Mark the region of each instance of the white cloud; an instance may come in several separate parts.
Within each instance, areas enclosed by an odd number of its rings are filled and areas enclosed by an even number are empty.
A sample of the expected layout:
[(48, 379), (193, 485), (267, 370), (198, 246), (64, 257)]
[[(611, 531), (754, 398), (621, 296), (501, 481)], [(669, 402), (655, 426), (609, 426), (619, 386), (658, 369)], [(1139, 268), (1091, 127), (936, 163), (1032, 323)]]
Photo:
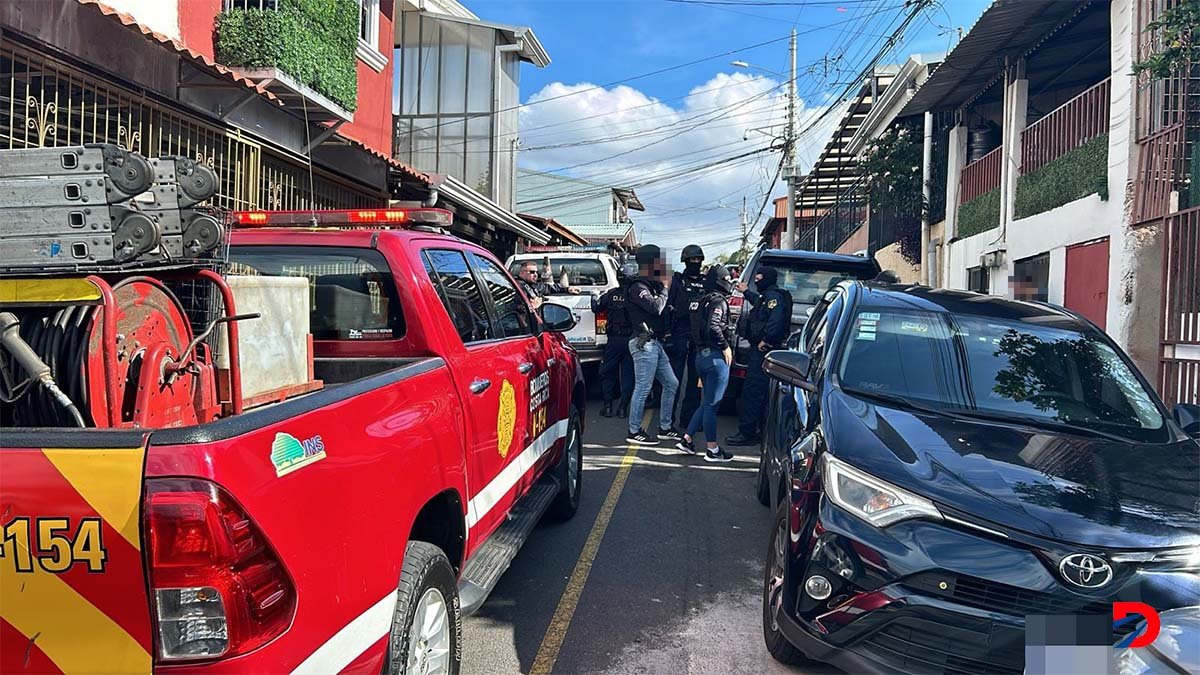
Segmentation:
[[(695, 242), (703, 244), (709, 258), (736, 249), (740, 232), (738, 211), (745, 195), (750, 219), (756, 215), (764, 197), (762, 190), (769, 189), (773, 198), (783, 193), (781, 184), (771, 181), (780, 158), (779, 152), (764, 153), (730, 165), (696, 172), (680, 179), (656, 180), (772, 144), (771, 136), (782, 134), (786, 117), (786, 91), (777, 80), (740, 72), (717, 74), (676, 101), (657, 100), (630, 86), (599, 88), (587, 83), (572, 84), (552, 83), (533, 95), (520, 114), (521, 144), (520, 166), (536, 170), (562, 173), (614, 186), (633, 186), (646, 207), (646, 212), (633, 214), (643, 241), (660, 244), (676, 259), (681, 246)], [(816, 130), (798, 145), (819, 152), (827, 137)], [(769, 203), (762, 219), (750, 226), (751, 245), (771, 211)], [(812, 119), (824, 108), (806, 108), (801, 101), (801, 120)], [(759, 128), (768, 133), (746, 132)]]

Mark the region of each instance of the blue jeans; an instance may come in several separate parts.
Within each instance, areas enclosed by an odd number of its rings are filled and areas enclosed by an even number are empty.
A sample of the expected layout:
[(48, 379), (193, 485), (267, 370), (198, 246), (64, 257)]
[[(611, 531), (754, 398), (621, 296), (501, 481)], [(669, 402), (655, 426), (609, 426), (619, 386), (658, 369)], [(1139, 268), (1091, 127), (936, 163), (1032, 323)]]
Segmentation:
[(695, 366), (702, 383), (702, 403), (692, 416), (686, 431), (688, 436), (694, 440), (697, 432), (702, 426), (707, 442), (717, 443), (717, 409), (724, 395), (729, 379), (730, 367), (725, 361), (722, 353), (714, 349), (705, 348), (696, 353)]
[(662, 394), (660, 408), (660, 429), (672, 428), (674, 403), (678, 386), (678, 382), (673, 372), (667, 355), (661, 343), (653, 339), (647, 341), (643, 347), (639, 350), (636, 337), (629, 341), (628, 346), (633, 359), (635, 378), (635, 386), (629, 409), (628, 425), (630, 433), (636, 433), (641, 427), (645, 403), (656, 377), (662, 386)]

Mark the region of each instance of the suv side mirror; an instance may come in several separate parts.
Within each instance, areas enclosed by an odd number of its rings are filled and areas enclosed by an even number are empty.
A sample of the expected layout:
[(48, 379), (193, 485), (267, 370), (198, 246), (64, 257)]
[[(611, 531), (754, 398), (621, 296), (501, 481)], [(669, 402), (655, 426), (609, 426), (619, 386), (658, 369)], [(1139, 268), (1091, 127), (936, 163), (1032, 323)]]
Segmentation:
[(783, 350), (775, 350), (768, 353), (764, 358), (763, 369), (767, 375), (782, 382), (810, 392), (816, 391), (816, 386), (810, 381), (810, 374), (812, 362), (809, 355), (799, 351)]
[(1188, 404), (1178, 404), (1172, 409), (1173, 416), (1184, 432), (1194, 437), (1200, 437), (1200, 406)]
[(576, 320), (572, 311), (568, 308), (562, 305), (545, 301), (537, 310), (542, 319), (546, 330), (553, 332), (566, 333), (576, 326)]

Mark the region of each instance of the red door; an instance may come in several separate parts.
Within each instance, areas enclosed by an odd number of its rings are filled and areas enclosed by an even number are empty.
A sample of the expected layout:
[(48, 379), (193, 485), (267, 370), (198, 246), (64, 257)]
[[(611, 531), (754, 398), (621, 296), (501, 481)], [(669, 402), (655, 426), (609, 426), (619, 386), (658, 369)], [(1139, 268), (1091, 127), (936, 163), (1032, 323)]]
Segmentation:
[(1064, 306), (1086, 317), (1102, 329), (1106, 329), (1106, 320), (1108, 296), (1109, 239), (1105, 237), (1100, 239), (1068, 247), (1066, 253), (1065, 286)]

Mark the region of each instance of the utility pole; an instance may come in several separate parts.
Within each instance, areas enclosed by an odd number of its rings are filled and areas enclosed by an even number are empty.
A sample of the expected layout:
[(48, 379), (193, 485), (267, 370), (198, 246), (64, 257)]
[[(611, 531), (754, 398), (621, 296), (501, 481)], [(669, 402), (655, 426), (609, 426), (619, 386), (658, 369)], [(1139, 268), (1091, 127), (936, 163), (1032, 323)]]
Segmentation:
[(789, 48), (790, 60), (790, 77), (788, 86), (787, 128), (785, 140), (784, 178), (787, 190), (786, 197), (787, 218), (786, 223), (786, 236), (782, 244), (785, 249), (795, 249), (797, 240), (795, 213), (795, 195), (797, 175), (796, 156), (797, 130), (797, 91), (796, 87), (797, 71), (797, 37), (796, 30), (792, 29)]
[(748, 247), (748, 214), (746, 208), (746, 197), (743, 195), (743, 203), (739, 218), (741, 227), (741, 245), (739, 251), (745, 251)]

